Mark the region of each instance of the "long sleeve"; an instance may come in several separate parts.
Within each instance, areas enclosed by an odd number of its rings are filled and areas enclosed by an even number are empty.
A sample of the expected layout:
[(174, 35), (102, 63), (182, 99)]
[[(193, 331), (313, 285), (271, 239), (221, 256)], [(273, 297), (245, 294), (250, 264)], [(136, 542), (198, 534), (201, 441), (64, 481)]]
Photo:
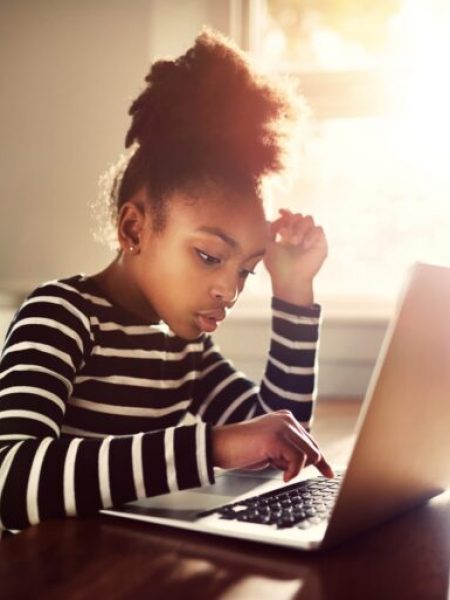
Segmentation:
[(246, 420), (255, 416), (281, 409), (289, 409), (307, 429), (311, 423), (315, 392), (316, 379), (315, 374), (321, 308), (317, 305), (307, 307), (295, 306), (273, 297), (272, 302), (272, 332), (267, 364), (263, 378), (259, 387), (234, 368), (232, 364), (221, 355), (217, 348), (209, 338), (206, 346), (200, 380), (194, 404), (194, 410), (207, 422), (218, 425)]
[[(93, 341), (86, 297), (70, 286), (59, 281), (37, 289), (22, 306), (9, 329), (0, 364), (0, 528), (20, 529), (46, 518), (88, 514), (125, 502), (178, 489), (200, 486), (213, 480), (210, 453), (210, 427), (203, 423), (138, 432), (128, 435), (111, 435), (88, 438), (65, 435), (61, 432), (77, 374), (82, 372), (95, 347)], [(100, 299), (90, 298), (95, 302), (100, 303)]]

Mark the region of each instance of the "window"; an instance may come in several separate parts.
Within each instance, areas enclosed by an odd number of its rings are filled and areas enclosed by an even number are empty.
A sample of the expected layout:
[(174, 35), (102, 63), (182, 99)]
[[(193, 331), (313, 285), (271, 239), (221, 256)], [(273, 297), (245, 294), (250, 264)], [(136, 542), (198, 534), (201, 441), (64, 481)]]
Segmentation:
[[(326, 230), (330, 246), (330, 255), (318, 279), (317, 288), (322, 299), (369, 305), (369, 301), (389, 305), (395, 298), (407, 268), (415, 259), (450, 265), (450, 82), (444, 60), (450, 55), (450, 3), (446, 0), (262, 0), (252, 5), (256, 12), (250, 16), (254, 34), (250, 50), (261, 67), (267, 70), (280, 69), (299, 77), (301, 88), (312, 109), (313, 116), (309, 123), (300, 157), (297, 180), (288, 188), (275, 191), (276, 204), (314, 215)], [(268, 283), (262, 274), (250, 286), (249, 294), (256, 297)]]

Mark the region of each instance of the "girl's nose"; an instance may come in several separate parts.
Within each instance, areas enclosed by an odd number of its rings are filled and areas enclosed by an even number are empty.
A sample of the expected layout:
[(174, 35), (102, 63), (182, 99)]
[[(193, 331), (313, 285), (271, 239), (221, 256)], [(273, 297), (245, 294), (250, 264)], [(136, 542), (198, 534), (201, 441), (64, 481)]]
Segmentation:
[(231, 280), (227, 282), (223, 280), (223, 281), (215, 283), (211, 290), (211, 294), (215, 300), (220, 300), (223, 304), (228, 305), (233, 305), (236, 301), (238, 297), (239, 293), (239, 288), (237, 282)]

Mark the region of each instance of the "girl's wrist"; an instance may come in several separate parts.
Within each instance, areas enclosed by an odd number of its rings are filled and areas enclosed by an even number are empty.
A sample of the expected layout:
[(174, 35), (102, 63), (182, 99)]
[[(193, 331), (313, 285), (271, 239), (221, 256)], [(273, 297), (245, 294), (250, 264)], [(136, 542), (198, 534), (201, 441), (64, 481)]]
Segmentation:
[(301, 281), (296, 280), (296, 281), (288, 285), (282, 285), (274, 283), (272, 287), (273, 295), (280, 300), (294, 305), (307, 306), (314, 304), (313, 280)]

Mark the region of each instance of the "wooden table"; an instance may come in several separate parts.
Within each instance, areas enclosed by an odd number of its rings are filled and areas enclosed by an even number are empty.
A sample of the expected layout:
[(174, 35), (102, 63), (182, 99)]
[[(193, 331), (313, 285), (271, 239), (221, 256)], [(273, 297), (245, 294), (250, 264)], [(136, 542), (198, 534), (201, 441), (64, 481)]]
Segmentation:
[[(71, 599), (162, 598), (169, 600), (177, 598), (242, 600), (334, 599), (383, 600), (396, 599), (444, 600), (448, 598), (450, 555), (450, 494), (437, 499), (335, 549), (318, 553), (306, 553), (173, 529), (103, 516), (87, 519), (69, 519), (41, 524), (0, 542), (0, 598), (67, 598)], [(334, 401), (320, 402), (315, 425), (316, 435), (332, 459), (345, 460), (351, 446), (351, 431), (359, 406), (355, 401)]]

